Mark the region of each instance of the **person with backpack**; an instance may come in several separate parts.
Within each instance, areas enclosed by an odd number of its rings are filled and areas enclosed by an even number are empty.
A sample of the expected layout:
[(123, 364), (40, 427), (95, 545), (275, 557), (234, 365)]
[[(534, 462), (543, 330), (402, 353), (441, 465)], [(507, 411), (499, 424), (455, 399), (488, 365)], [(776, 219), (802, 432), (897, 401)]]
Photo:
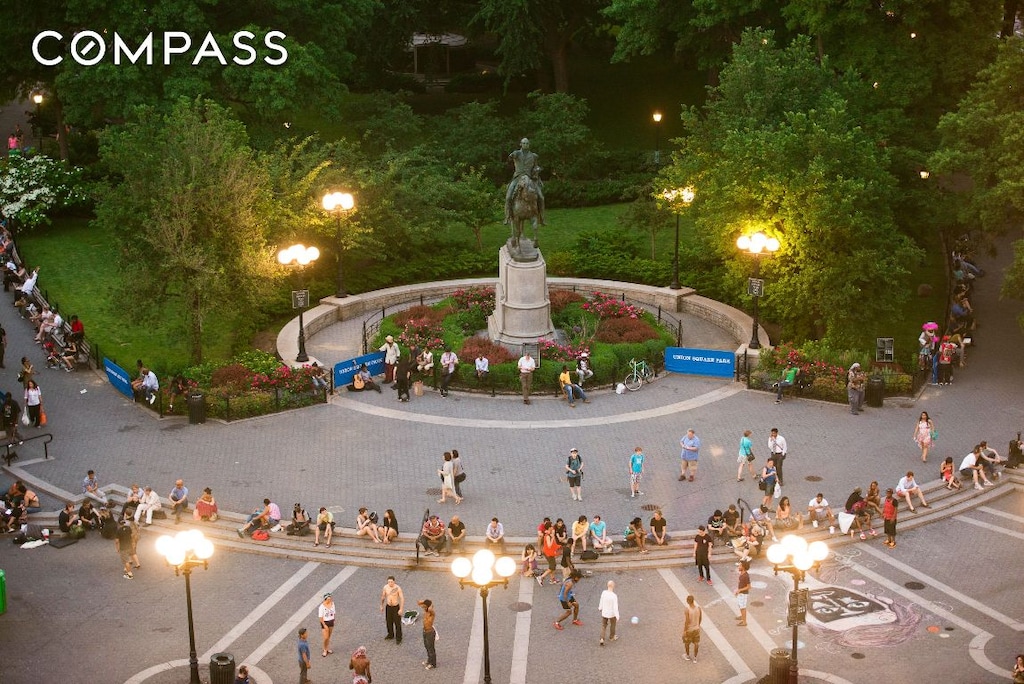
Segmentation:
[(124, 568), (123, 577), (127, 579), (133, 579), (132, 567), (137, 568), (141, 567), (137, 553), (138, 529), (131, 518), (125, 517), (116, 528), (114, 540), (115, 547), (118, 552)]
[(581, 482), (583, 474), (583, 462), (578, 449), (572, 448), (565, 467), (569, 487), (573, 500), (578, 501), (582, 501), (581, 486)]

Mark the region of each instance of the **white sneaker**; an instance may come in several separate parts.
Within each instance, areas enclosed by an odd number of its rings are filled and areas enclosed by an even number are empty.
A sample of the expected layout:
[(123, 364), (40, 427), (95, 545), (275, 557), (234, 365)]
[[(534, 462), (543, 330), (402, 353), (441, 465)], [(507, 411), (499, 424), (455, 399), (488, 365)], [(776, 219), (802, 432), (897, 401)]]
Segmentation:
[(835, 528), (834, 526), (830, 526), (829, 528), (829, 532), (830, 534), (834, 534), (835, 532)]
[(812, 523), (813, 528), (817, 528), (818, 526), (818, 522), (817, 520), (813, 520)]
[(687, 654), (683, 654), (683, 659), (686, 661), (690, 661), (691, 659), (691, 657)]

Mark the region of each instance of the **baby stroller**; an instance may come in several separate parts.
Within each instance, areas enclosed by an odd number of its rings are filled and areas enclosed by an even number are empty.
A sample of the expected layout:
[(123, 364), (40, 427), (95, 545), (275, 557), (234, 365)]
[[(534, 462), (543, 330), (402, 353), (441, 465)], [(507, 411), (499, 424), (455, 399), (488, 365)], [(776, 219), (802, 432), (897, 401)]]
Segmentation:
[(1012, 469), (1017, 469), (1020, 465), (1024, 464), (1024, 451), (1021, 450), (1024, 445), (1021, 440), (1021, 432), (1018, 432), (1015, 440), (1010, 440), (1008, 451), (1008, 459), (1004, 467)]
[(60, 353), (53, 341), (49, 340), (44, 343), (43, 347), (47, 355), (46, 362), (47, 368), (55, 369), (63, 367), (63, 361), (60, 355)]

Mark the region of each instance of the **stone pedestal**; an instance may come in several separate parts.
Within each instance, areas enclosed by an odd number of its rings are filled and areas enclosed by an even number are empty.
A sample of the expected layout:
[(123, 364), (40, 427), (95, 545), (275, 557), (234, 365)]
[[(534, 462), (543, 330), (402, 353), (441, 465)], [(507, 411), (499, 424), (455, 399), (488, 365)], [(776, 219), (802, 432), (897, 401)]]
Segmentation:
[(488, 335), (493, 341), (512, 347), (526, 343), (534, 343), (540, 338), (549, 338), (555, 333), (551, 319), (546, 276), (546, 263), (538, 251), (535, 259), (527, 261), (515, 260), (507, 244), (499, 250), (499, 279), (495, 289), (496, 304), (494, 312), (488, 319)]

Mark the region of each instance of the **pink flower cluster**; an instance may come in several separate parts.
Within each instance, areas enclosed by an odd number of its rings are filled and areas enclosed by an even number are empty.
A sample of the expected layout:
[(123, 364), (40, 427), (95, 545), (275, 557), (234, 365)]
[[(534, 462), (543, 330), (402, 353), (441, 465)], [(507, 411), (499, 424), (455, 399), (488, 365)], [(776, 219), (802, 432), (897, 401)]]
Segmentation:
[(296, 369), (286, 366), (280, 366), (269, 374), (255, 373), (251, 381), (251, 388), (255, 390), (268, 390), (278, 388), (293, 392), (303, 392), (309, 390), (311, 386), (311, 378), (312, 370), (311, 365)]
[(581, 353), (585, 352), (589, 353), (589, 348), (585, 346), (564, 345), (542, 338), (539, 342), (539, 348), (542, 359), (546, 359), (559, 362), (574, 362), (579, 358)]
[(624, 302), (611, 295), (599, 292), (593, 292), (593, 301), (585, 302), (580, 306), (585, 310), (595, 314), (600, 318), (638, 318), (644, 313), (641, 308)]
[(469, 288), (456, 290), (452, 295), (458, 309), (461, 310), (468, 310), (474, 308), (478, 308), (482, 309), (485, 315), (489, 315), (493, 312), (495, 305), (495, 288), (490, 286), (474, 286)]
[(442, 335), (443, 331), (442, 326), (427, 319), (412, 319), (407, 322), (398, 337), (399, 345), (407, 349), (415, 348), (438, 349), (444, 346)]

